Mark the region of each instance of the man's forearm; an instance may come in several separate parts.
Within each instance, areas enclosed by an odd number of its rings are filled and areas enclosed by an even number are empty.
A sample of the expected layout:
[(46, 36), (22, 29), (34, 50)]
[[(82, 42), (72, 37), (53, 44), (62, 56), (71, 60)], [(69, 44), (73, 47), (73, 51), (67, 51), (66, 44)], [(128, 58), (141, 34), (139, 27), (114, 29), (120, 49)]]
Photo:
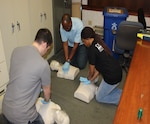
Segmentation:
[(74, 47), (72, 49), (70, 55), (69, 53), (69, 58), (67, 59), (71, 60), (73, 57), (78, 47), (78, 43), (74, 43)]
[(51, 87), (49, 86), (43, 86), (44, 99), (47, 103), (48, 102), (50, 98), (51, 94)]
[(68, 60), (69, 56), (68, 58), (68, 42), (63, 42), (63, 46), (65, 58), (65, 60)]

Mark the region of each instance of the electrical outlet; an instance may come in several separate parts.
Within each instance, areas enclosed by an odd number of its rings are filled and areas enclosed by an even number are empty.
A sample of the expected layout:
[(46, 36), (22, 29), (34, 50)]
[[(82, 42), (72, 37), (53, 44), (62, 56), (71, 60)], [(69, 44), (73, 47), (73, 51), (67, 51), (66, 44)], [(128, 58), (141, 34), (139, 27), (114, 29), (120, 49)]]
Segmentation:
[(88, 25), (92, 25), (92, 21), (90, 19), (88, 22)]

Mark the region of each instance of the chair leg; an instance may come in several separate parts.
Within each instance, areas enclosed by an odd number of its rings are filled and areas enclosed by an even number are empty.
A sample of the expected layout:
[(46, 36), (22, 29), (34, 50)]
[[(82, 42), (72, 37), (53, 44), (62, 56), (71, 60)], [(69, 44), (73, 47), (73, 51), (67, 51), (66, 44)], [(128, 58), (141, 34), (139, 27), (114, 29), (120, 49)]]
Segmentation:
[(131, 60), (131, 57), (124, 57), (122, 54), (120, 57), (120, 62), (119, 60), (120, 64), (120, 65), (125, 72), (128, 73), (129, 68)]
[(128, 68), (124, 66), (122, 66), (122, 67), (127, 74), (128, 72)]

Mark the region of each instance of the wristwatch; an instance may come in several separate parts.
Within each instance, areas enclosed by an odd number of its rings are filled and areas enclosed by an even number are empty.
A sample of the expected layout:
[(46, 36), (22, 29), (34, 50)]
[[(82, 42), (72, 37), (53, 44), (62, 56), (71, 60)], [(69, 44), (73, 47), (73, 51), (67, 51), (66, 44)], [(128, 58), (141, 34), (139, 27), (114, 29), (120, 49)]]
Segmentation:
[(66, 61), (70, 63), (70, 59), (69, 59)]

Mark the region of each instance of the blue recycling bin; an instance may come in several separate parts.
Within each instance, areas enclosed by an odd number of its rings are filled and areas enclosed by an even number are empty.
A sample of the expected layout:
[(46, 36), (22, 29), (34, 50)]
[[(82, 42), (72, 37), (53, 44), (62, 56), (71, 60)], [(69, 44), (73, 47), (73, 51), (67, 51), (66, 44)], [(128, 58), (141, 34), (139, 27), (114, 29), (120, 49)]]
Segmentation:
[(105, 7), (103, 12), (104, 18), (104, 40), (107, 45), (112, 51), (115, 58), (118, 58), (118, 55), (113, 52), (113, 48), (115, 37), (118, 27), (119, 23), (122, 21), (126, 20), (126, 19), (128, 16), (128, 12), (126, 8), (120, 7)]

